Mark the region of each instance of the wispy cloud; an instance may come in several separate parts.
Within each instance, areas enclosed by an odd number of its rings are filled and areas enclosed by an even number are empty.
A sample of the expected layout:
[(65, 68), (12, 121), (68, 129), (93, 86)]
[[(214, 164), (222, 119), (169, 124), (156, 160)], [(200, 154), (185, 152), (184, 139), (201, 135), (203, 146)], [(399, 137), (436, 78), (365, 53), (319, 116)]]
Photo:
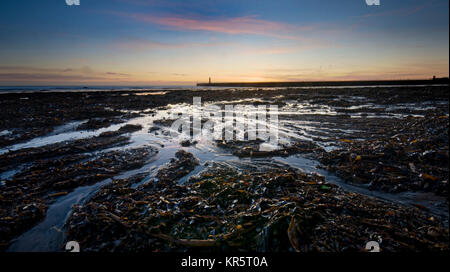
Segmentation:
[(136, 39), (129, 38), (116, 41), (113, 45), (116, 48), (137, 51), (142, 51), (155, 49), (168, 50), (175, 50), (189, 48), (215, 48), (213, 49), (221, 48), (228, 52), (238, 55), (270, 55), (294, 53), (312, 49), (325, 48), (331, 46), (332, 43), (323, 41), (318, 39), (303, 39), (300, 43), (299, 41), (268, 44), (264, 43), (260, 44), (237, 42), (226, 42), (220, 41), (191, 43), (181, 42), (160, 42), (142, 39)]
[(73, 82), (84, 81), (82, 82), (99, 81), (104, 81), (104, 82), (127, 79), (130, 75), (129, 74), (113, 72), (103, 72), (94, 70), (88, 66), (77, 68), (43, 68), (28, 66), (0, 66), (0, 82), (22, 82), (26, 83), (35, 82), (63, 82), (68, 81)]
[(326, 43), (323, 41), (315, 39), (309, 39), (301, 43), (280, 45), (258, 46), (241, 45), (239, 51), (244, 54), (249, 55), (269, 55), (286, 54), (302, 52), (307, 50), (316, 49), (321, 49), (329, 47), (334, 45), (331, 43)]
[(28, 73), (0, 73), (0, 81), (11, 82), (17, 82), (21, 81), (30, 82), (43, 82), (54, 81), (52, 82), (61, 81), (88, 81), (97, 80), (95, 81), (104, 80), (108, 80), (107, 78), (101, 77), (92, 76), (74, 75), (50, 74), (42, 74), (36, 73), (32, 74)]
[(417, 13), (425, 9), (430, 6), (435, 2), (433, 1), (429, 1), (424, 4), (416, 6), (409, 7), (391, 10), (388, 10), (380, 12), (373, 12), (358, 16), (354, 16), (351, 18), (357, 19), (357, 22), (353, 23), (351, 26), (352, 28), (357, 27), (365, 23), (370, 19), (387, 17), (398, 18), (400, 17), (412, 15)]
[(119, 41), (114, 44), (117, 48), (130, 49), (137, 50), (160, 49), (176, 49), (183, 48), (204, 47), (227, 46), (233, 45), (233, 43), (217, 42), (189, 43), (185, 42), (181, 43), (175, 43), (161, 42), (149, 40), (141, 39), (136, 39), (126, 38), (128, 39)]
[(131, 18), (138, 21), (155, 24), (176, 30), (203, 31), (214, 32), (228, 34), (247, 34), (268, 36), (283, 39), (300, 39), (302, 31), (314, 30), (314, 26), (300, 26), (277, 22), (259, 19), (254, 16), (249, 16), (226, 18), (216, 19), (185, 17), (180, 15), (162, 16), (158, 16), (146, 14), (112, 12), (112, 14), (123, 17)]
[(366, 18), (375, 17), (394, 16), (406, 16), (414, 14), (422, 10), (428, 6), (428, 4), (423, 4), (425, 5), (416, 6), (393, 10), (389, 10), (381, 12), (368, 13), (361, 16), (355, 16), (355, 18)]
[(115, 76), (127, 77), (131, 75), (128, 74), (122, 73), (111, 72), (107, 72), (104, 74)]
[(121, 76), (125, 77), (130, 75), (129, 74), (113, 72), (107, 71), (109, 72), (96, 71), (92, 69), (92, 68), (88, 66), (84, 66), (79, 68), (45, 68), (29, 66), (0, 66), (0, 73), (12, 73), (31, 74), (29, 75), (36, 74), (86, 74), (100, 76), (105, 76), (109, 75), (114, 76)]

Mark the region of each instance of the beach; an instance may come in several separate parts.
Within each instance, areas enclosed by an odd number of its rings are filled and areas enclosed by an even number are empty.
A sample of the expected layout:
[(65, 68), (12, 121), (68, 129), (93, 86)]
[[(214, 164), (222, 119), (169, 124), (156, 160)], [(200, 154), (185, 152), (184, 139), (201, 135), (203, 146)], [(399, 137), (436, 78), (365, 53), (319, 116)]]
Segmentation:
[[(284, 87), (136, 89), (53, 91), (0, 92), (0, 227), (0, 249), (4, 251), (64, 251), (66, 242), (76, 240), (84, 251), (154, 252), (191, 251), (222, 252), (260, 251), (265, 252), (301, 251), (350, 252), (364, 251), (368, 241), (377, 241), (384, 251), (448, 251), (448, 200), (448, 86), (398, 86), (342, 87), (305, 88)], [(226, 115), (227, 106), (267, 106), (267, 115), (274, 114), (279, 125), (277, 134), (281, 140), (274, 144), (267, 139), (247, 139), (249, 134), (242, 131), (243, 139), (221, 140), (202, 135), (194, 139), (187, 135), (174, 136), (172, 126), (179, 115), (191, 121), (190, 113), (195, 111), (194, 98), (201, 98), (201, 109), (205, 112), (199, 120), (199, 125), (223, 119), (204, 109), (221, 109)]]

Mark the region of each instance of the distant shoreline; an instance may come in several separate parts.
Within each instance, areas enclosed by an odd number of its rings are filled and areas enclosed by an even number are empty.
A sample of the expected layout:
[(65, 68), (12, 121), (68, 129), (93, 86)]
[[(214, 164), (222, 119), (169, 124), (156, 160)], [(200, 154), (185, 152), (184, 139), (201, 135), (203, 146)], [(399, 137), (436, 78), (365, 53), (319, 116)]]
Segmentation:
[(230, 82), (208, 83), (197, 83), (197, 86), (203, 86), (226, 87), (325, 87), (348, 86), (385, 86), (389, 85), (391, 86), (414, 85), (428, 85), (445, 84), (449, 84), (449, 78), (435, 78), (437, 79), (421, 80), (390, 80), (368, 81), (325, 81), (291, 82)]
[(261, 88), (298, 88), (309, 89), (356, 88), (369, 88), (412, 87), (435, 86), (449, 86), (449, 78), (440, 78), (432, 80), (413, 80), (369, 81), (350, 81), (296, 82), (245, 82), (201, 83), (194, 85), (183, 85), (139, 86), (99, 86), (95, 85), (91, 86), (82, 86), (84, 85), (72, 86), (67, 85), (59, 86), (0, 86), (0, 95), (10, 94), (47, 93), (74, 93), (72, 92), (83, 93), (111, 92), (120, 93), (148, 92), (171, 91), (179, 91), (183, 90), (190, 91), (213, 90), (223, 90), (231, 88), (240, 88), (244, 89)]

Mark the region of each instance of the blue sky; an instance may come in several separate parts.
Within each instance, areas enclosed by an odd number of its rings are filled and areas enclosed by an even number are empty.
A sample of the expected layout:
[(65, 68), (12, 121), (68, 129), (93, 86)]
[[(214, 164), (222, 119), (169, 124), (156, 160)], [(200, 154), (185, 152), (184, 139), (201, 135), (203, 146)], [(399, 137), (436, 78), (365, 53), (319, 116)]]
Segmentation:
[(381, 0), (381, 6), (367, 6), (365, 0), (329, 1), (269, 1), (265, 0), (253, 1), (213, 1), (111, 0), (81, 0), (81, 6), (67, 6), (64, 0), (2, 0), (0, 13), (0, 85), (74, 85), (99, 84), (106, 85), (192, 84), (212, 77), (214, 81), (288, 81), (321, 80), (398, 79), (428, 78), (434, 75), (447, 77), (449, 73), (449, 0)]

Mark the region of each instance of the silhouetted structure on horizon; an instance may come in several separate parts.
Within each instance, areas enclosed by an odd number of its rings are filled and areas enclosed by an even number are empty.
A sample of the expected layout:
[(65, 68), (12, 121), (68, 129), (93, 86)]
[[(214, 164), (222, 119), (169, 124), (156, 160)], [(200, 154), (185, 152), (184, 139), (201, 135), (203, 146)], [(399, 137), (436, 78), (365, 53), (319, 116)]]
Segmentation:
[(197, 83), (197, 86), (205, 86), (228, 87), (320, 87), (351, 86), (391, 86), (414, 85), (422, 85), (445, 84), (449, 84), (449, 77), (440, 78), (434, 77), (432, 79), (422, 80), (390, 80), (356, 81), (320, 81), (298, 82), (233, 82), (211, 83), (211, 81), (208, 83)]

